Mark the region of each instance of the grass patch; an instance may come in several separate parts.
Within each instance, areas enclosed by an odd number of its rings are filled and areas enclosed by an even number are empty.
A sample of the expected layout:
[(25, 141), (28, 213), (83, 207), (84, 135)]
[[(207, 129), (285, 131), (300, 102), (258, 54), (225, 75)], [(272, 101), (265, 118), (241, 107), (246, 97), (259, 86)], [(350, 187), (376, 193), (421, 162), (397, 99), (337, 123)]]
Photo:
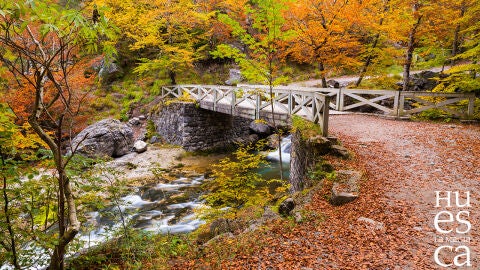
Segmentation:
[(105, 244), (91, 249), (85, 253), (73, 259), (68, 262), (68, 269), (76, 270), (99, 269), (168, 269), (168, 262), (173, 258), (180, 256), (190, 257), (195, 258), (198, 251), (195, 244), (188, 235), (161, 235), (137, 231), (132, 231), (129, 238), (117, 238)]

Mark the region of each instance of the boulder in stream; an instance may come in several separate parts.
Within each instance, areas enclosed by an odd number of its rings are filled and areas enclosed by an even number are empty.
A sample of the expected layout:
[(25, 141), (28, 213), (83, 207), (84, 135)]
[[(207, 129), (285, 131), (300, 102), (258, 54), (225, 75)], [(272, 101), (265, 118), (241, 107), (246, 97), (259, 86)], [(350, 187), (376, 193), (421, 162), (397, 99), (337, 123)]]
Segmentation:
[(129, 153), (133, 142), (133, 130), (128, 126), (115, 119), (104, 119), (89, 126), (79, 133), (72, 141), (72, 147), (76, 148), (76, 152), (91, 157), (118, 157)]

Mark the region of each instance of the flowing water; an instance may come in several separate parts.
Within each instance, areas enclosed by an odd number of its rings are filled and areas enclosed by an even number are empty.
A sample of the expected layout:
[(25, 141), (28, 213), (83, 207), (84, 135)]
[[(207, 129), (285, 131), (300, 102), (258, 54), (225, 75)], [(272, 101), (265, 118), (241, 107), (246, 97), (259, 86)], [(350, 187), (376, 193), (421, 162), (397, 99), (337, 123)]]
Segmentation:
[[(195, 230), (205, 222), (195, 217), (193, 210), (201, 206), (200, 197), (202, 193), (200, 186), (204, 180), (203, 176), (196, 177), (180, 178), (171, 182), (145, 186), (126, 196), (120, 198), (110, 206), (101, 210), (87, 213), (86, 220), (81, 226), (85, 229), (78, 234), (76, 238), (79, 242), (80, 251), (105, 242), (115, 237), (124, 227), (140, 229), (154, 233), (187, 233)], [(29, 261), (32, 266), (25, 269), (45, 269), (48, 263), (49, 256), (45, 250), (34, 243), (29, 243), (23, 247), (23, 251), (30, 251), (20, 261)], [(8, 270), (13, 269), (12, 265), (4, 264), (0, 270)], [(75, 256), (73, 253), (66, 256)]]
[[(277, 150), (272, 151), (267, 154), (267, 159), (269, 162), (269, 164), (260, 169), (259, 172), (264, 178), (269, 179), (280, 179), (280, 172), (279, 174), (280, 166), (280, 154), (278, 148)], [(282, 139), (281, 144), (281, 149), (282, 163), (283, 173), (284, 179), (288, 179), (290, 172), (290, 164), (291, 142), (291, 135), (290, 135)]]
[[(202, 176), (188, 178), (180, 178), (169, 183), (163, 183), (140, 188), (134, 193), (121, 198), (118, 205), (109, 207), (100, 211), (87, 213), (87, 221), (84, 226), (91, 229), (80, 234), (79, 239), (85, 242), (88, 247), (104, 242), (113, 236), (113, 233), (123, 228), (123, 223), (130, 227), (156, 233), (186, 233), (195, 230), (204, 222), (196, 218), (192, 210), (202, 205), (199, 199), (202, 192), (199, 187), (205, 178)], [(122, 216), (125, 218), (122, 223)]]
[[(127, 195), (116, 200), (117, 203), (98, 211), (89, 212), (86, 216), (86, 222), (82, 223), (82, 228), (87, 228), (80, 232), (77, 238), (80, 242), (80, 246), (86, 249), (105, 242), (112, 238), (123, 229), (123, 225), (155, 233), (186, 233), (194, 231), (204, 222), (195, 216), (194, 209), (203, 206), (200, 197), (204, 193), (201, 189), (201, 185), (204, 180), (204, 175), (194, 177), (183, 177), (168, 183), (154, 184), (142, 187)], [(267, 158), (270, 164), (260, 169), (259, 171), (266, 179), (281, 178), (278, 171), (280, 166), (278, 149), (268, 153)], [(289, 135), (281, 143), (284, 178), (288, 178), (289, 171), (291, 140)], [(40, 265), (46, 265), (48, 257), (45, 251), (32, 244), (25, 248), (35, 249), (35, 258), (28, 258), (37, 261), (32, 269), (41, 269)], [(2, 265), (0, 270), (13, 269), (7, 265)]]

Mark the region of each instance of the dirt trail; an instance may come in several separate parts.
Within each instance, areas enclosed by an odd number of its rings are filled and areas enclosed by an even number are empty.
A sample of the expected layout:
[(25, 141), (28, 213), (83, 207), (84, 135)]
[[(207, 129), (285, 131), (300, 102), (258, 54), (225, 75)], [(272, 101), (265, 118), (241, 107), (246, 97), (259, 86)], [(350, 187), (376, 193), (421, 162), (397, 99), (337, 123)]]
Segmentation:
[[(415, 266), (417, 261), (401, 262), (397, 265), (408, 266), (415, 269), (435, 268), (436, 264), (433, 260), (434, 250), (443, 245), (467, 245), (471, 251), (472, 269), (480, 269), (479, 245), (480, 237), (479, 210), (480, 188), (480, 127), (457, 124), (443, 124), (419, 122), (394, 121), (371, 116), (353, 115), (335, 115), (330, 118), (331, 133), (337, 135), (345, 145), (356, 153), (357, 159), (363, 161), (370, 182), (382, 185), (375, 188), (383, 190), (382, 199), (388, 204), (405, 203), (405, 207), (414, 209), (410, 216), (415, 218), (415, 225), (409, 228), (400, 226), (396, 229), (403, 231), (415, 230), (419, 232), (416, 238), (405, 239), (412, 244), (408, 247), (425, 263), (424, 267)], [(470, 221), (472, 228), (467, 235), (471, 240), (468, 244), (464, 241), (438, 242), (440, 236), (457, 236), (463, 240), (464, 234), (442, 234), (436, 231), (434, 224), (435, 215), (442, 210), (449, 210), (455, 215), (462, 210), (469, 211), (470, 217), (462, 215), (462, 219)], [(470, 192), (471, 207), (462, 209), (455, 207), (450, 208), (436, 207), (436, 192), (441, 190), (444, 198), (447, 191), (460, 191), (461, 204), (466, 197), (465, 192)], [(457, 224), (460, 231), (467, 230), (466, 224), (452, 223), (443, 223), (441, 227), (447, 230), (451, 228), (455, 229)], [(441, 253), (439, 259), (447, 264), (456, 254)], [(455, 204), (455, 197), (452, 193), (452, 204)], [(387, 223), (386, 226), (398, 226)], [(443, 199), (442, 204), (447, 203)]]
[[(295, 82), (289, 84), (290, 86), (307, 87), (317, 87), (321, 86), (323, 80), (319, 79), (312, 79), (310, 80)], [(358, 76), (354, 75), (350, 76), (346, 75), (346, 76), (327, 78), (327, 82), (329, 80), (334, 80), (340, 83), (341, 86), (343, 87), (358, 80)], [(411, 71), (413, 72), (409, 73), (412, 75), (420, 73), (424, 71), (429, 71), (438, 72), (445, 71), (451, 68), (450, 66), (446, 66), (444, 67), (436, 67), (428, 69)], [(389, 76), (393, 76), (395, 74), (389, 74)], [(398, 75), (403, 76), (402, 72)], [(366, 79), (370, 78), (368, 76), (364, 78)]]

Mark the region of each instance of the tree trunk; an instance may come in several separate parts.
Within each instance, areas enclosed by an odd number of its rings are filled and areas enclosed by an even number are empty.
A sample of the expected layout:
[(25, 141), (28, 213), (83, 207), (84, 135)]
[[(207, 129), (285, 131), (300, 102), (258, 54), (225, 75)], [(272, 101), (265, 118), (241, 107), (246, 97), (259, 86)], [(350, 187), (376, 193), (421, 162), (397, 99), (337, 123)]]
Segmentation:
[[(366, 73), (368, 68), (371, 63), (374, 56), (374, 52), (370, 52), (363, 66), (358, 79), (354, 86), (358, 87), (360, 85)], [(380, 33), (378, 33), (374, 36), (374, 40), (372, 45), (372, 49), (374, 49), (377, 47), (380, 36)], [(387, 12), (389, 8), (388, 2), (389, 4), (389, 0), (387, 0), (385, 3), (383, 11)], [(384, 19), (382, 16), (379, 21), (379, 25), (382, 26), (383, 24)]]
[[(5, 220), (10, 240), (10, 246), (9, 250), (12, 254), (12, 263), (15, 269), (21, 269), (21, 268), (18, 262), (18, 257), (16, 247), (15, 235), (10, 218), (9, 199), (7, 193), (7, 177), (3, 175), (3, 190), (2, 188), (3, 194), (4, 209)], [(2, 167), (5, 166), (5, 160), (3, 154), (0, 147), (0, 156), (2, 163)]]
[(29, 122), (36, 134), (47, 144), (54, 155), (54, 160), (58, 177), (58, 186), (59, 190), (58, 203), (58, 211), (59, 229), (58, 242), (55, 246), (48, 269), (51, 270), (64, 270), (64, 258), (67, 245), (71, 242), (79, 231), (80, 227), (80, 223), (77, 218), (76, 207), (69, 180), (66, 174), (64, 161), (61, 152), (61, 146), (62, 122), (60, 117), (58, 128), (56, 135), (56, 140), (52, 139), (43, 129), (38, 122), (38, 118), (34, 115), (29, 117)]
[(318, 66), (319, 70), (321, 73), (322, 86), (323, 88), (327, 88), (327, 83), (325, 73), (325, 68), (323, 62), (324, 61), (320, 61)]
[[(281, 140), (281, 135), (277, 127), (276, 120), (275, 122), (274, 105), (273, 84), (273, 79), (274, 78), (270, 77), (268, 78), (269, 82), (269, 87), (270, 101), (272, 117), (272, 124), (273, 122), (275, 132), (278, 136), (278, 140), (279, 150), (278, 148), (279, 153), (280, 179), (282, 180), (284, 179), (283, 170), (283, 161), (282, 157)], [(272, 63), (270, 63), (270, 71), (271, 73), (273, 69), (272, 67)]]
[(412, 62), (413, 56), (413, 52), (415, 48), (415, 38), (417, 29), (421, 22), (422, 16), (419, 16), (418, 20), (417, 21), (413, 26), (409, 34), (409, 36), (404, 66), (403, 77), (403, 86), (402, 90), (407, 91), (409, 86), (410, 78), (410, 70)]
[[(359, 77), (356, 82), (355, 85), (357, 87), (360, 85), (373, 58), (373, 53), (370, 53), (367, 57), (367, 58), (364, 64), (360, 73)], [(372, 49), (375, 49), (377, 45), (380, 35), (381, 34), (376, 34), (372, 45)], [(380, 20), (383, 21), (383, 20), (384, 19)]]
[[(452, 46), (452, 51), (451, 56), (452, 58), (450, 63), (452, 66), (455, 65), (455, 59), (452, 59), (458, 54), (460, 42), (459, 40), (460, 38), (460, 24), (457, 24), (455, 28), (454, 34), (454, 38)], [(460, 10), (460, 18), (463, 18), (465, 13), (465, 3), (462, 3), (462, 6)]]
[[(74, 199), (72, 193), (69, 180), (63, 168), (57, 168), (57, 173), (59, 174), (58, 181), (60, 194), (58, 200), (59, 200), (59, 235), (58, 243), (55, 247), (53, 254), (52, 253), (50, 264), (48, 268), (50, 270), (60, 270), (64, 269), (64, 259), (66, 247), (74, 238), (79, 231), (80, 227), (80, 223), (77, 218), (76, 208)], [(66, 223), (68, 217), (68, 227)], [(65, 210), (67, 210), (67, 214), (65, 214)], [(63, 228), (60, 225), (62, 222)]]
[(302, 137), (301, 131), (297, 130), (292, 134), (291, 151), (291, 160), (290, 177), (289, 181), (290, 185), (290, 192), (292, 193), (297, 192), (303, 190), (305, 185), (305, 181), (306, 173), (308, 165), (308, 159), (306, 142)]
[(176, 85), (177, 84), (176, 81), (176, 74), (173, 70), (169, 70), (169, 75), (171, 82), (172, 85)]

